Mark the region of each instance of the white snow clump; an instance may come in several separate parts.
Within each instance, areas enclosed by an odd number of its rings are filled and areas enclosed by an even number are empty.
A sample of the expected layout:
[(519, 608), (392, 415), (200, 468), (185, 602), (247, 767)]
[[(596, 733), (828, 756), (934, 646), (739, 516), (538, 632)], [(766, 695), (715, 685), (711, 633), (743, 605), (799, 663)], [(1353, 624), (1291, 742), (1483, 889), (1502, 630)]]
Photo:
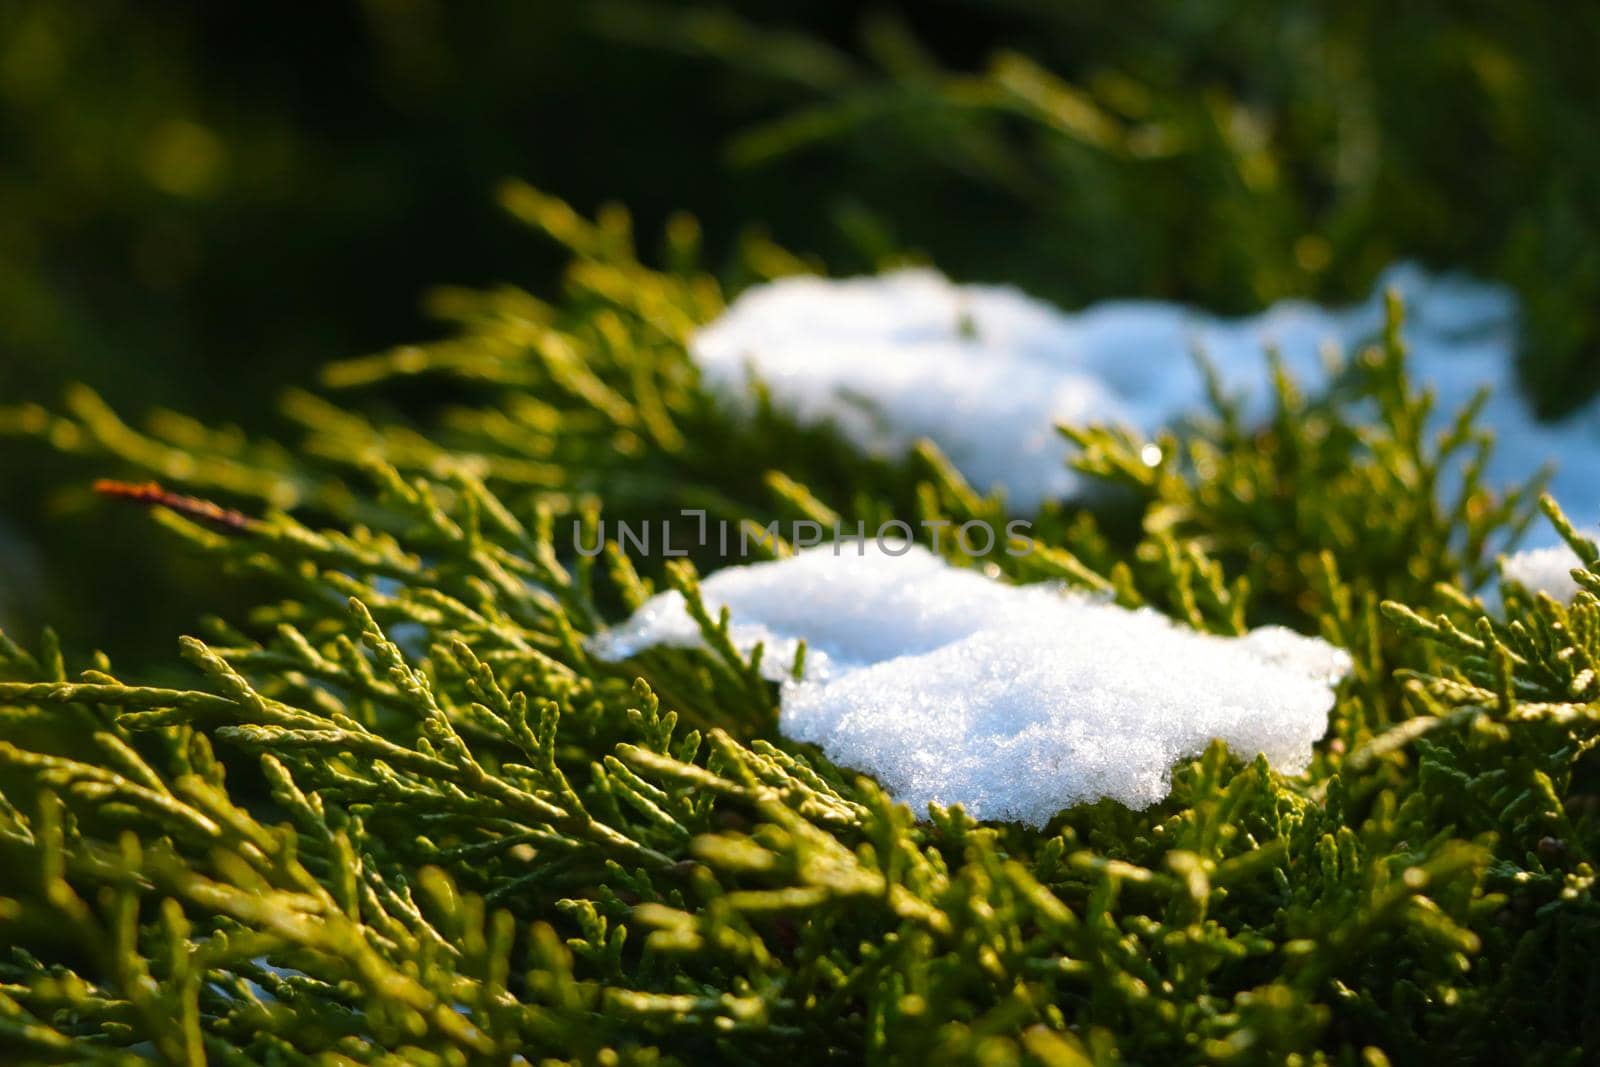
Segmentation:
[[(897, 799), (917, 810), (960, 803), (974, 818), (1042, 825), (1066, 806), (1108, 797), (1140, 809), (1167, 796), (1173, 764), (1198, 755), (1217, 737), (1243, 758), (1262, 753), (1285, 774), (1303, 771), (1326, 727), (1335, 684), (1351, 667), (1347, 654), (1319, 640), (1270, 626), (1235, 639), (1212, 636), (1181, 628), (1152, 610), (1135, 611), (1073, 595), (1048, 585), (1012, 586), (949, 565), (923, 548), (902, 542), (863, 541), (819, 546), (780, 561), (725, 568), (700, 582), (708, 611), (730, 610), (732, 640), (743, 650), (765, 643), (763, 670), (782, 684), (780, 728), (789, 738), (818, 744), (834, 762), (872, 775)], [(654, 646), (699, 647), (702, 638), (676, 591), (654, 596), (624, 624), (593, 639), (591, 649), (606, 659), (622, 659)], [(807, 647), (803, 679), (788, 676), (801, 640)]]
[[(1568, 603), (1580, 588), (1571, 573), (1585, 564), (1569, 545), (1563, 542), (1555, 545), (1524, 550), (1507, 557), (1501, 564), (1501, 574), (1506, 579), (1515, 582), (1531, 592), (1544, 592), (1559, 601)], [(1600, 539), (1600, 529), (1583, 531), (1590, 539)]]
[(690, 348), (708, 385), (737, 405), (749, 405), (751, 372), (768, 386), (776, 404), (807, 424), (831, 419), (846, 438), (869, 453), (894, 459), (924, 435), (932, 439), (979, 490), (1004, 489), (1013, 509), (1029, 513), (1043, 500), (1072, 497), (1084, 489), (1081, 477), (1066, 466), (1071, 447), (1054, 430), (1055, 423), (1111, 423), (1149, 434), (1206, 406), (1205, 383), (1191, 352), (1201, 350), (1215, 367), (1226, 393), (1242, 397), (1247, 417), (1265, 417), (1271, 397), (1264, 350), (1273, 345), (1300, 386), (1313, 394), (1330, 384), (1329, 349), (1351, 354), (1382, 331), (1384, 292), (1393, 286), (1404, 299), (1411, 372), (1439, 392), (1438, 425), (1442, 425), (1484, 385), (1492, 388), (1482, 421), (1496, 432), (1497, 448), (1486, 475), (1498, 485), (1525, 481), (1550, 460), (1560, 461), (1552, 490), (1584, 522), (1600, 520), (1600, 402), (1560, 423), (1537, 422), (1515, 379), (1516, 302), (1506, 289), (1399, 264), (1384, 273), (1367, 302), (1341, 310), (1286, 300), (1253, 317), (1226, 319), (1174, 304), (1149, 301), (1110, 301), (1071, 315), (1009, 287), (955, 284), (932, 270), (920, 269), (842, 280), (794, 276), (749, 290), (692, 339)]

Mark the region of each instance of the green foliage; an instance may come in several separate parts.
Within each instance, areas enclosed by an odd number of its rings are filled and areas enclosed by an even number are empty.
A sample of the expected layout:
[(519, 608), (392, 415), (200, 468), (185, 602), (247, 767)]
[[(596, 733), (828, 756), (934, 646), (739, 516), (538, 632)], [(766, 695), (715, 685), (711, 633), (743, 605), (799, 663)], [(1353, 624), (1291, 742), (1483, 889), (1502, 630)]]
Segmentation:
[[(329, 367), (324, 386), (367, 391), (359, 411), (297, 393), (284, 409), (304, 434), (290, 450), (165, 415), (136, 430), (83, 390), (59, 414), (31, 406), (4, 413), (5, 427), (236, 505), (251, 518), (219, 527), (179, 500), (153, 517), (211, 565), (277, 590), (247, 617), (181, 641), (187, 674), (160, 687), (101, 658), (70, 674), (52, 640), (36, 653), (0, 643), (0, 916), (12, 947), (0, 964), (0, 1042), (12, 1062), (371, 1064), (862, 1062), (987, 1064), (1583, 1061), (1600, 1004), (1592, 966), (1600, 941), (1592, 889), (1600, 800), (1589, 750), (1599, 736), (1600, 570), (1567, 607), (1511, 587), (1494, 611), (1477, 599), (1491, 551), (1530, 519), (1526, 495), (1499, 501), (1478, 482), (1471, 420), (1430, 441), (1393, 329), (1327, 401), (1307, 402), (1280, 376), (1278, 418), (1254, 432), (1220, 400), (1215, 418), (1162, 441), (1159, 461), (1115, 428), (1069, 427), (1085, 468), (1124, 488), (1099, 514), (1054, 505), (1035, 518), (1036, 554), (998, 558), (1012, 580), (1056, 579), (1221, 632), (1283, 619), (1348, 647), (1355, 662), (1310, 773), (1289, 779), (1218, 746), (1174, 770), (1172, 796), (1142, 813), (1107, 802), (1065, 810), (1044, 831), (975, 823), (958, 809), (914, 813), (776, 729), (776, 692), (699, 601), (693, 564), (571, 553), (574, 523), (592, 545), (599, 518), (660, 516), (694, 505), (731, 521), (1002, 517), (1004, 501), (976, 495), (930, 445), (899, 465), (862, 460), (826, 430), (799, 430), (769, 408), (736, 421), (700, 388), (683, 339), (722, 305), (718, 286), (696, 266), (694, 225), (674, 222), (662, 271), (641, 264), (620, 210), (591, 221), (526, 187), (510, 187), (507, 206), (573, 249), (564, 295), (551, 304), (512, 290), (446, 295), (455, 337)], [(591, 658), (583, 641), (666, 582), (685, 592), (706, 636), (706, 651), (656, 650), (620, 666)], [(416, 378), (454, 399), (427, 425), (382, 412), (382, 396)], [(778, 249), (752, 242), (743, 267), (752, 278), (799, 268)], [(1600, 554), (1574, 534), (1575, 565)]]

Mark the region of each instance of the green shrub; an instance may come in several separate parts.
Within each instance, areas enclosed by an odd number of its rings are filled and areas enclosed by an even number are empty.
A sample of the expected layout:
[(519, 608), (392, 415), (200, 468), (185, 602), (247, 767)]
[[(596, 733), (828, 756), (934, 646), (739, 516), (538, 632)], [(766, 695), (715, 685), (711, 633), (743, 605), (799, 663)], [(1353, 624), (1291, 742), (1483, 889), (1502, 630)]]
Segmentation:
[[(1052, 505), (1035, 519), (1036, 554), (1003, 560), (1013, 580), (1060, 579), (1221, 632), (1282, 620), (1347, 647), (1355, 660), (1310, 774), (1288, 779), (1217, 746), (1175, 770), (1171, 797), (1142, 813), (1107, 802), (1065, 810), (1044, 831), (974, 823), (958, 809), (914, 813), (776, 730), (776, 692), (701, 609), (709, 651), (656, 650), (622, 666), (591, 659), (583, 640), (669, 582), (698, 605), (693, 565), (565, 555), (559, 530), (696, 506), (727, 520), (997, 517), (1003, 504), (974, 494), (930, 445), (898, 465), (862, 460), (825, 430), (800, 430), (768, 406), (750, 423), (733, 419), (699, 388), (684, 339), (722, 306), (718, 286), (696, 268), (693, 223), (671, 226), (663, 271), (640, 264), (622, 212), (590, 222), (527, 188), (509, 188), (508, 206), (574, 250), (564, 295), (552, 304), (513, 290), (445, 294), (437, 309), (461, 323), (453, 339), (329, 367), (323, 385), (368, 391), (359, 411), (297, 393), (284, 409), (305, 431), (294, 449), (247, 441), (169, 414), (136, 431), (83, 390), (58, 414), (31, 406), (5, 412), (3, 426), (238, 508), (227, 514), (170, 494), (152, 517), (216, 566), (277, 590), (248, 617), (181, 641), (188, 672), (151, 685), (100, 658), (69, 670), (51, 638), (36, 652), (0, 645), (0, 914), (12, 946), (0, 965), (0, 1041), (12, 1062), (420, 1063), (880, 1062), (955, 1063), (1583, 1061), (1600, 1004), (1592, 862), (1600, 805), (1592, 762), (1600, 649), (1600, 570), (1567, 607), (1511, 587), (1492, 611), (1475, 597), (1492, 577), (1492, 554), (1532, 518), (1528, 493), (1497, 499), (1471, 470), (1485, 442), (1467, 416), (1439, 441), (1421, 431), (1428, 400), (1409, 389), (1396, 333), (1359, 359), (1347, 392), (1311, 403), (1279, 375), (1278, 418), (1254, 431), (1227, 409), (1167, 440), (1153, 468), (1125, 432), (1074, 426), (1082, 468), (1124, 487), (1100, 513)], [(419, 378), (453, 402), (426, 426), (381, 411), (398, 382)], [(752, 278), (799, 268), (777, 248), (748, 246)], [(1458, 498), (1436, 491), (1465, 466)], [(1574, 534), (1575, 565), (1598, 554)]]

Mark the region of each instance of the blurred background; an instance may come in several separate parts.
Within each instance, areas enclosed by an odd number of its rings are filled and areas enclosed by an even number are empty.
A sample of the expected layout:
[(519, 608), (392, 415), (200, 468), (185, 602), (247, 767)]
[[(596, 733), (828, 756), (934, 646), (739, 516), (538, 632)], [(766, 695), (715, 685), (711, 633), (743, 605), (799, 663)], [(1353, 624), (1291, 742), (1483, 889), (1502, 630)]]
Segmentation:
[[(0, 404), (56, 401), (68, 381), (87, 381), (128, 416), (162, 405), (262, 434), (275, 431), (273, 396), (323, 362), (437, 334), (419, 308), (430, 285), (510, 282), (548, 292), (562, 263), (555, 252), (500, 215), (492, 196), (499, 179), (517, 175), (587, 211), (608, 200), (626, 204), (644, 236), (680, 208), (700, 217), (712, 263), (729, 262), (742, 234), (758, 229), (837, 272), (865, 271), (906, 254), (929, 258), (958, 279), (1009, 281), (1070, 308), (1107, 297), (1162, 296), (1238, 313), (1293, 294), (1334, 302), (1363, 296), (1382, 265), (1402, 256), (1507, 282), (1526, 311), (1523, 382), (1548, 415), (1582, 403), (1600, 383), (1600, 5), (1251, 2), (1098, 6), (1030, 0), (920, 0), (916, 3), (693, 3), (374, 0), (301, 6), (0, 0)], [(0, 618), (27, 640), (50, 618), (78, 644), (163, 654), (201, 611), (230, 609), (230, 595), (174, 554), (137, 511), (93, 504), (84, 488), (98, 471), (28, 440), (0, 440)]]

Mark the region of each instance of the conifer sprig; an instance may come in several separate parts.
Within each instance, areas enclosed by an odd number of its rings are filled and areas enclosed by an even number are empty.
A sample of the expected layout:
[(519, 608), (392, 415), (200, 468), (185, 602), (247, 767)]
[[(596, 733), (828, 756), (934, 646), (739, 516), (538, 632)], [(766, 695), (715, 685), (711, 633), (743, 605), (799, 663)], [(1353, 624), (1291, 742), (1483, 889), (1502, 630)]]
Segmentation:
[[(768, 406), (740, 420), (700, 389), (684, 338), (722, 306), (719, 286), (691, 263), (692, 235), (675, 223), (671, 270), (640, 264), (620, 211), (593, 220), (517, 186), (508, 205), (575, 251), (567, 293), (553, 304), (507, 290), (441, 298), (462, 331), (451, 340), (334, 366), (327, 386), (379, 390), (396, 377), (444, 376), (466, 400), (427, 425), (365, 415), (301, 393), (287, 403), (305, 438), (290, 450), (164, 417), (138, 432), (81, 392), (61, 417), (29, 407), (5, 422), (200, 499), (216, 494), (249, 519), (222, 527), (152, 494), (155, 519), (219, 567), (273, 582), (280, 598), (180, 645), (185, 665), (150, 685), (101, 658), (70, 671), (52, 638), (34, 652), (0, 638), (0, 985), (0, 1046), (17, 1062), (308, 1064), (855, 1062), (1023, 1063), (1344, 1062), (1531, 1055), (1579, 1061), (1600, 1006), (1591, 971), (1600, 936), (1591, 888), (1600, 807), (1594, 778), (1600, 579), (1584, 568), (1569, 606), (1508, 586), (1496, 611), (1476, 599), (1498, 546), (1530, 519), (1527, 494), (1497, 497), (1480, 483), (1471, 414), (1432, 442), (1393, 328), (1330, 399), (1304, 399), (1280, 372), (1275, 419), (1257, 430), (1221, 401), (1216, 418), (1148, 443), (1111, 428), (1069, 427), (1083, 467), (1126, 490), (1095, 513), (1052, 504), (1034, 518), (1035, 553), (994, 557), (1007, 581), (1054, 579), (1218, 633), (1283, 620), (1342, 644), (1356, 662), (1309, 774), (1289, 779), (1217, 746), (1174, 769), (1172, 796), (1143, 813), (1105, 802), (1066, 810), (1044, 831), (974, 822), (959, 809), (912, 812), (777, 729), (778, 692), (699, 596), (696, 567), (631, 557), (613, 540), (597, 562), (569, 550), (564, 525), (593, 545), (601, 516), (658, 516), (691, 505), (736, 522), (1005, 518), (1005, 502), (975, 493), (930, 445), (899, 465), (863, 460), (826, 430), (796, 428)], [(654, 649), (618, 666), (589, 655), (586, 639), (660, 588), (677, 588), (704, 635), (704, 650)], [(797, 266), (769, 247), (753, 245), (751, 277)], [(1547, 506), (1586, 568), (1596, 552)]]

